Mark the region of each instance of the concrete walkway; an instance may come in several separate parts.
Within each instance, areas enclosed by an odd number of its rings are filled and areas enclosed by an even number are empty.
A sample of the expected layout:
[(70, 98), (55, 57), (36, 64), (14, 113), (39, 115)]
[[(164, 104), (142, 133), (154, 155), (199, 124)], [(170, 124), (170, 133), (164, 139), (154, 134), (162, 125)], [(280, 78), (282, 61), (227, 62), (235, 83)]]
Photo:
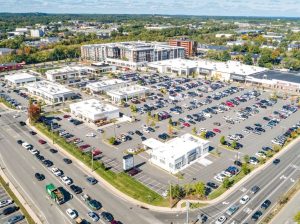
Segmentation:
[(300, 212), (300, 191), (298, 191), (298, 192), (284, 207), (271, 221), (270, 223), (273, 224), (295, 224), (297, 223), (293, 221), (294, 215), (295, 217), (296, 213)]

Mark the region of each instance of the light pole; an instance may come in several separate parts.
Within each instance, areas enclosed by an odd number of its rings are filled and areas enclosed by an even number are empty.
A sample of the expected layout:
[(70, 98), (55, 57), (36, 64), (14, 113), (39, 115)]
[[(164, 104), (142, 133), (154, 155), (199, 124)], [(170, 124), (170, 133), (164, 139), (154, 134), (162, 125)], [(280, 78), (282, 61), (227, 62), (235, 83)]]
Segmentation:
[(186, 209), (187, 207), (186, 214), (186, 224), (190, 223), (189, 222), (189, 211), (190, 203), (188, 200), (186, 203)]

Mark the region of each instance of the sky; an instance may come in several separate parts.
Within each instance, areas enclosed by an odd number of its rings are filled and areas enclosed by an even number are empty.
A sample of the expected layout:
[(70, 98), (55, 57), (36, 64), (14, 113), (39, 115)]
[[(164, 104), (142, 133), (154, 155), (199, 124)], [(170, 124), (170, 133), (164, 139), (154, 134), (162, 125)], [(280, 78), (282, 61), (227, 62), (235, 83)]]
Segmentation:
[(176, 15), (199, 15), (222, 16), (259, 16), (290, 17), (300, 17), (300, 0), (0, 0), (0, 12), (34, 12), (57, 13), (85, 13), (108, 14), (153, 14)]

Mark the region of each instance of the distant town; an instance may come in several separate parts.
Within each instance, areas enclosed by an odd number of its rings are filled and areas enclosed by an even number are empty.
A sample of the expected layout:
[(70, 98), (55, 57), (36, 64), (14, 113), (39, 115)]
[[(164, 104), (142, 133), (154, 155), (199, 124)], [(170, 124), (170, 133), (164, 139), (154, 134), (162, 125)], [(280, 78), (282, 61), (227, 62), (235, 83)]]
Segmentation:
[(213, 223), (217, 224), (268, 223), (285, 223), (286, 220), (300, 222), (300, 208), (291, 209), (300, 188), (299, 136), (300, 130), (299, 110), (300, 106), (300, 20), (294, 18), (233, 17), (138, 15), (49, 14), (43, 13), (0, 13), (0, 142), (2, 146), (0, 154), (0, 208), (4, 209), (0, 216), (4, 223), (84, 223), (139, 224), (143, 223), (168, 224)]

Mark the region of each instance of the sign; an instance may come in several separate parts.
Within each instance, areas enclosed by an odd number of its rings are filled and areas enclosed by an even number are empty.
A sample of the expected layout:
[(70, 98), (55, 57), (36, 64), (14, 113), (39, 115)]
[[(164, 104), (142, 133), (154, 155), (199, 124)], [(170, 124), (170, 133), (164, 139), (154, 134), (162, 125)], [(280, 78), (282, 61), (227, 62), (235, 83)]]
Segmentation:
[(134, 167), (134, 159), (132, 154), (128, 154), (128, 155), (123, 156), (123, 170), (125, 171), (129, 170)]

